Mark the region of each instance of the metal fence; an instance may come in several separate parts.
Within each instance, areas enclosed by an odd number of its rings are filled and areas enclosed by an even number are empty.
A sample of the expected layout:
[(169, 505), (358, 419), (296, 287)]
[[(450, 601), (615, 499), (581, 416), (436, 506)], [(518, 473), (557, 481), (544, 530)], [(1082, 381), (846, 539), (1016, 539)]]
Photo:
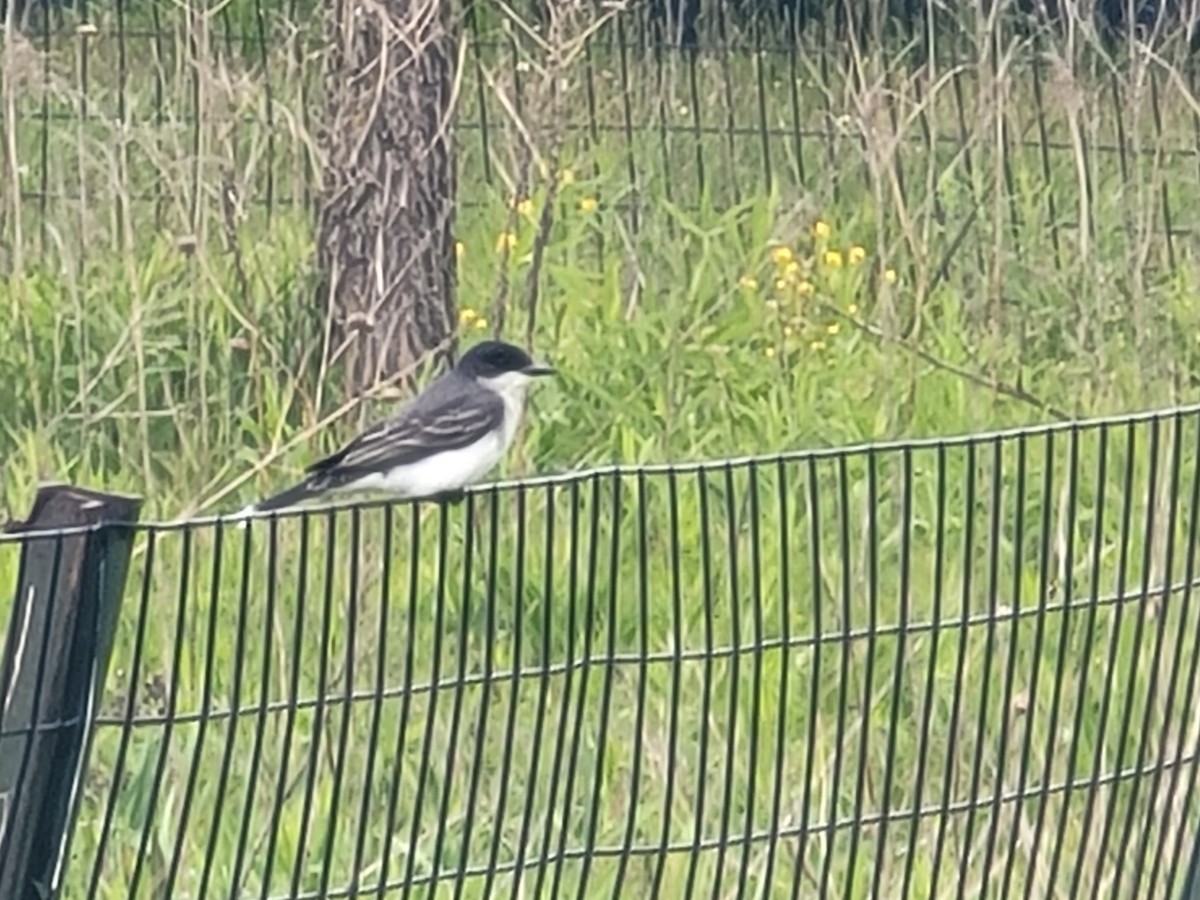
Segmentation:
[(984, 435), (647, 469), (614, 469), (479, 489), (461, 507), (366, 505), (256, 521), (244, 530), (215, 519), (138, 527), (124, 600), (65, 867), (63, 897), (557, 896), (1180, 897), (1197, 820), (1200, 648), (1194, 589), (1200, 513), (1200, 407)]
[[(907, 17), (887, 21), (886, 40), (855, 46), (841, 3), (819, 16), (816, 4), (784, 5), (780, 16), (753, 17), (737, 4), (712, 2), (687, 24), (687, 46), (680, 47), (680, 20), (665, 16), (663, 4), (633, 7), (617, 16), (605, 4), (573, 3), (588, 46), (564, 68), (566, 145), (592, 168), (633, 221), (656, 214), (659, 197), (678, 204), (729, 206), (773, 188), (812, 204), (857, 198), (874, 204), (895, 242), (902, 214), (918, 211), (948, 233), (947, 258), (962, 251), (986, 269), (986, 248), (999, 240), (1011, 255), (1063, 262), (1063, 244), (1090, 230), (1094, 241), (1133, 250), (1147, 227), (1161, 238), (1163, 263), (1173, 262), (1200, 206), (1197, 184), (1196, 75), (1184, 31), (1162, 27), (1151, 44), (1098, 35), (1086, 20), (1069, 40), (1055, 27), (1009, 27), (974, 4), (953, 12), (931, 4), (905, 5)], [(24, 37), (7, 45), (7, 100), (15, 157), (8, 178), (24, 209), (3, 221), (3, 241), (75, 260), (143, 228), (192, 236), (222, 225), (229, 199), (255, 223), (297, 208), (307, 218), (317, 180), (315, 115), (320, 96), (321, 21), (316, 10), (246, 1), (214, 5), (152, 2), (37, 10)], [(457, 116), (462, 205), (465, 212), (514, 186), (504, 164), (521, 142), (510, 117), (536, 122), (545, 89), (536, 75), (546, 51), (496, 5), (468, 4)], [(1036, 191), (1021, 183), (1024, 172), (1044, 180)], [(994, 203), (1003, 208), (999, 219), (979, 212)], [(520, 14), (536, 27), (537, 5)], [(1021, 24), (1018, 3), (1001, 4)]]
[[(43, 722), (38, 733), (94, 724), (63, 871), (63, 897), (965, 897), (1197, 897), (1200, 870), (1189, 862), (1197, 818), (1198, 625), (1192, 601), (1200, 494), (1200, 408), (987, 435), (646, 470), (608, 470), (476, 491), (462, 507), (367, 506), (256, 522), (242, 532), (215, 520), (138, 527), (107, 680), (85, 720)], [(594, 38), (570, 66), (566, 146), (635, 229), (673, 205), (723, 209), (773, 189), (810, 212), (832, 202), (871, 211), (881, 255), (904, 245), (906, 224), (937, 236), (925, 293), (953, 270), (989, 283), (1067, 273), (1166, 269), (1189, 252), (1200, 196), (1194, 69), (1175, 44), (1066, 45), (1052, 30), (989, 35), (965, 3), (960, 26), (895, 33), (892, 42), (857, 51), (833, 22), (790, 34), (710, 8), (691, 48), (672, 47), (651, 13), (591, 5)], [(258, 3), (84, 5), (45, 16), (4, 46), (3, 119), (8, 151), (0, 218), (0, 269), (24, 260), (73, 270), (166, 231), (188, 249), (208, 234), (291, 218), (312, 225), (319, 24), (293, 3), (285, 11)], [(538, 44), (501, 16), (469, 18), (458, 117), (463, 222), (511, 190), (515, 111), (539, 126)], [(21, 579), (16, 556), (39, 540), (23, 534), (0, 541), (0, 596)], [(0, 746), (28, 732), (14, 726), (6, 694), (0, 710)], [(37, 759), (0, 758), (0, 775), (22, 775)], [(15, 844), (0, 836), (0, 873)]]

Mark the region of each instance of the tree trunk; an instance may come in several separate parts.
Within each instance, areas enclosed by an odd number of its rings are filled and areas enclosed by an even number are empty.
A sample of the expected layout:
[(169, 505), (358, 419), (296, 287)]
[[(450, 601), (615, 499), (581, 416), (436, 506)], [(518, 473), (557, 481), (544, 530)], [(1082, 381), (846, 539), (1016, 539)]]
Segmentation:
[(436, 363), (452, 357), (455, 328), (453, 227), (455, 187), (452, 98), (456, 56), (449, 0), (330, 0), (331, 39), (326, 62), (326, 113), (320, 138), (324, 157), (324, 175), (318, 211), (318, 259), (327, 292), (332, 327), (326, 360), (344, 363), (349, 392), (354, 396), (384, 381), (409, 380), (415, 368), (431, 357)]

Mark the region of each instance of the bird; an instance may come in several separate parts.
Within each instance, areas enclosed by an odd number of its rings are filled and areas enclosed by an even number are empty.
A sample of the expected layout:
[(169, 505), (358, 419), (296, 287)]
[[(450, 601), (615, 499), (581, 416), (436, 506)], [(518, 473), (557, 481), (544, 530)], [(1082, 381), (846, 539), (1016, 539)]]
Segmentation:
[(535, 378), (557, 374), (553, 367), (533, 360), (522, 348), (499, 340), (486, 340), (471, 346), (452, 369), (440, 376), (393, 417), (376, 423), (332, 454), (309, 465), (302, 481), (243, 510), (239, 516), (283, 509), (330, 495), (376, 491), (401, 499), (429, 499), (441, 502), (461, 501), (465, 488), (483, 476), (499, 462), (511, 445), (523, 415), (526, 393)]

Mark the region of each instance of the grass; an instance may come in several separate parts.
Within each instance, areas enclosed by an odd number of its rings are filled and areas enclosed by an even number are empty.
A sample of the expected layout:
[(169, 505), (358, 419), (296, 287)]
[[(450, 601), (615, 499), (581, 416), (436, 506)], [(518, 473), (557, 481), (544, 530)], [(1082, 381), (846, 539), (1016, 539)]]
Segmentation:
[[(980, 442), (826, 453), (843, 445), (934, 437), (1191, 403), (1199, 332), (1189, 215), (1197, 206), (1195, 102), (1186, 71), (1149, 57), (1107, 67), (1091, 47), (1073, 57), (1047, 37), (1039, 69), (1011, 56), (916, 70), (878, 55), (638, 57), (598, 41), (567, 70), (566, 125), (546, 120), (545, 85), (522, 75), (506, 45), (468, 54), (460, 96), (459, 296), (465, 340), (490, 329), (503, 306), (510, 337), (526, 328), (525, 287), (545, 184), (525, 190), (533, 210), (511, 211), (524, 157), (507, 109), (519, 108), (543, 149), (561, 132), (564, 178), (544, 256), (534, 346), (564, 373), (540, 391), (504, 477), (764, 454), (760, 465), (601, 475), (476, 495), (464, 508), (372, 507), (231, 529), (209, 519), (140, 534), (63, 896), (317, 896), (409, 880), (387, 896), (896, 896), (1174, 896), (1194, 800), (1197, 645), (1193, 606), (1197, 414)], [(263, 62), (225, 53), (217, 18), (200, 20), (189, 59), (185, 17), (173, 12), (166, 40), (130, 39), (126, 57), (155, 62), (124, 76), (108, 20), (95, 38), (55, 37), (46, 63), (35, 46), (7, 42), (3, 260), (0, 345), (0, 504), (21, 515), (43, 477), (144, 494), (147, 520), (231, 511), (282, 483), (395, 400), (345, 407), (335, 382), (318, 383), (311, 219), (299, 201), (311, 187), (317, 60), (282, 38)], [(0, 553), (0, 598), (11, 597), (17, 553)], [(219, 195), (232, 182), (242, 205), (230, 219)]]

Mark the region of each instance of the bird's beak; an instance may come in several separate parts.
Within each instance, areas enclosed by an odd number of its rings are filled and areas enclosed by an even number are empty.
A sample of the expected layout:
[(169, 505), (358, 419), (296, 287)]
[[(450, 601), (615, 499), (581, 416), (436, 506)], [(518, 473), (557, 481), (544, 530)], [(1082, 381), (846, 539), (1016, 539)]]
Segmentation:
[(536, 363), (525, 368), (522, 373), (532, 377), (548, 376), (557, 374), (555, 369), (548, 365)]

